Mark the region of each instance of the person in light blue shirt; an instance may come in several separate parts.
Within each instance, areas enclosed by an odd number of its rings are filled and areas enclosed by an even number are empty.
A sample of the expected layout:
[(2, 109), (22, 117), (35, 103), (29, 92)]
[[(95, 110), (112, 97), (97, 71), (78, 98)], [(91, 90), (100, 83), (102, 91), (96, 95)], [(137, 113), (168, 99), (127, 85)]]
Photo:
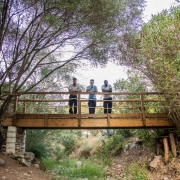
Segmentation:
[[(96, 94), (89, 94), (88, 107), (89, 105), (89, 114), (95, 114), (96, 102)], [(92, 79), (90, 80), (90, 84), (88, 87), (87, 85), (86, 92), (98, 92), (97, 86), (95, 85), (94, 84), (94, 80)]]

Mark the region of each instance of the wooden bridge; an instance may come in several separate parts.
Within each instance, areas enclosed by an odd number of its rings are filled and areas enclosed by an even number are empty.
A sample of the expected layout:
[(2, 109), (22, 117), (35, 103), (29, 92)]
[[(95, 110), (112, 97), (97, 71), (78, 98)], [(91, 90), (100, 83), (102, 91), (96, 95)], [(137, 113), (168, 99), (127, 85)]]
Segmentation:
[(103, 95), (108, 93), (101, 92), (91, 93), (97, 95), (97, 101), (96, 114), (88, 114), (88, 108), (87, 104), (88, 100), (88, 94), (90, 93), (85, 92), (77, 93), (78, 105), (78, 114), (67, 114), (68, 110), (68, 98), (69, 92), (29, 92), (24, 94), (17, 94), (13, 96), (14, 98), (13, 100), (11, 116), (7, 117), (3, 122), (4, 127), (10, 126), (14, 126), (24, 128), (43, 128), (47, 128), (51, 129), (55, 128), (60, 129), (98, 129), (105, 128), (103, 129), (138, 128), (164, 128), (173, 127), (173, 124), (169, 121), (167, 111), (168, 105), (160, 93), (156, 92), (141, 92), (137, 93), (131, 92), (114, 92), (110, 94), (113, 96), (113, 100), (112, 114), (103, 114)]

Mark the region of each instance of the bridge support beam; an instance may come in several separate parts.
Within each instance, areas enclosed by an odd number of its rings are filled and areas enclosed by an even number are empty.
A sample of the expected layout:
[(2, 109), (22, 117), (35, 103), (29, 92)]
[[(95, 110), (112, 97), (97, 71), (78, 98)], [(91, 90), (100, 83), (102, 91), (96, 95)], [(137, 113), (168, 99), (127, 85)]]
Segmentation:
[(25, 145), (26, 135), (26, 131), (24, 129), (15, 127), (16, 126), (8, 126), (7, 132), (6, 147), (6, 153), (24, 152), (25, 152)]

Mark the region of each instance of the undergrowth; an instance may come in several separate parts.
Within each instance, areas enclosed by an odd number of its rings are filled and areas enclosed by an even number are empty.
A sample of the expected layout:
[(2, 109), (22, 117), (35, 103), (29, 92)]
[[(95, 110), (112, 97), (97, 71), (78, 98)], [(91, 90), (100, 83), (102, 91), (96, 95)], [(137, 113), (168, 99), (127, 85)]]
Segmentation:
[(77, 159), (65, 159), (60, 161), (56, 161), (51, 159), (43, 159), (42, 162), (42, 170), (46, 171), (52, 171), (57, 175), (61, 177), (65, 177), (69, 179), (67, 180), (74, 180), (78, 178), (88, 178), (89, 180), (93, 180), (105, 177), (105, 172), (103, 171), (104, 165), (102, 165), (99, 163), (93, 160), (89, 159), (81, 159), (82, 165), (82, 166), (78, 168), (76, 165)]
[(136, 164), (138, 163), (133, 163), (131, 167), (130, 168), (127, 164), (126, 166), (125, 175), (125, 180), (148, 180), (148, 176), (146, 167), (145, 163), (143, 163), (140, 165)]

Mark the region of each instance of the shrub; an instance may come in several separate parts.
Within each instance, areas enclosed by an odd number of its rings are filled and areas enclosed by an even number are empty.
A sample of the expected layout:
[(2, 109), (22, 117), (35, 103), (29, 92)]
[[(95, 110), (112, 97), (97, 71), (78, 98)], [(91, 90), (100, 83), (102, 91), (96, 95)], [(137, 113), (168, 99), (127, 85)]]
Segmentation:
[(74, 139), (70, 137), (64, 136), (62, 140), (62, 145), (65, 147), (64, 151), (66, 155), (69, 155), (71, 151), (73, 148), (75, 141)]
[(143, 163), (140, 167), (137, 163), (133, 163), (132, 167), (130, 169), (128, 165), (126, 165), (126, 169), (125, 176), (126, 180), (131, 180), (129, 179), (134, 180), (148, 180), (148, 177), (145, 163)]
[(39, 144), (32, 144), (32, 146), (29, 146), (26, 150), (26, 151), (31, 152), (33, 152), (35, 155), (35, 157), (41, 160), (42, 158), (46, 158), (48, 154), (48, 152), (46, 148), (46, 144), (41, 144), (43, 143)]

